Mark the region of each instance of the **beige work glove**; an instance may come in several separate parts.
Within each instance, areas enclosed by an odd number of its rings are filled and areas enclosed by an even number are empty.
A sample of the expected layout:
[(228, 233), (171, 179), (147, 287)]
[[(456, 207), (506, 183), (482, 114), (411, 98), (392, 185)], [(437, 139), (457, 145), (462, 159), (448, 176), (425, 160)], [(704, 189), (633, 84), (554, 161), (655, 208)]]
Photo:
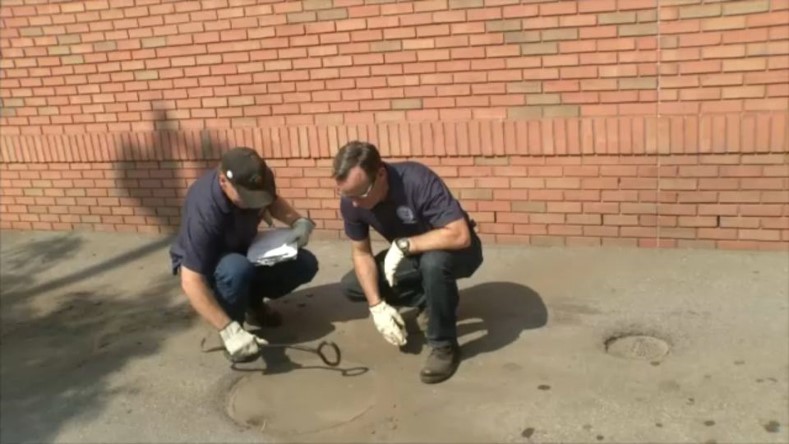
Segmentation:
[(259, 345), (264, 345), (269, 343), (267, 341), (252, 334), (243, 329), (237, 321), (233, 321), (220, 331), (220, 336), (227, 351), (233, 359), (241, 358), (245, 358), (256, 355), (259, 351)]
[(402, 346), (406, 344), (406, 335), (405, 324), (401, 316), (397, 310), (383, 301), (369, 308), (377, 329), (383, 336), (386, 341), (396, 346)]

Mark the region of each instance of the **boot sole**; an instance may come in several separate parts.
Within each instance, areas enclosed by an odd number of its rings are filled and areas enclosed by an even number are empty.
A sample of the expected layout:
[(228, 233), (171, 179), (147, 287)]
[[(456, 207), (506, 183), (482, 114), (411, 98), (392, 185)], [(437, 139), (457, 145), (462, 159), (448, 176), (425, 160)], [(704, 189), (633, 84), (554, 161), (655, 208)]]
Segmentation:
[(420, 378), (423, 383), (428, 384), (434, 384), (442, 382), (447, 380), (451, 378), (456, 372), (459, 366), (460, 362), (457, 362), (449, 373), (443, 374), (426, 374), (420, 373)]
[(445, 375), (426, 375), (420, 374), (420, 378), (423, 383), (428, 384), (434, 384), (443, 382), (451, 378), (455, 373), (454, 371), (450, 373)]

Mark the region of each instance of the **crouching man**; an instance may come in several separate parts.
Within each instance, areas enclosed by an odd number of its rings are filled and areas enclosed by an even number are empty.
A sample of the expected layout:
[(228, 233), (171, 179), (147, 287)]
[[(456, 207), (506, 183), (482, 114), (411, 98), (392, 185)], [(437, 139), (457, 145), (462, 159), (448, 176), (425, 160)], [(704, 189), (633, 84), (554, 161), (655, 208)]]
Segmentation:
[[(382, 160), (376, 147), (369, 143), (354, 141), (342, 147), (335, 156), (333, 163), (333, 175), (341, 195), (340, 208), (346, 235), (351, 239), (353, 269), (342, 278), (343, 291), (351, 300), (368, 302), (375, 326), (387, 342), (402, 347), (408, 339), (403, 320), (395, 306), (419, 307), (426, 310), (428, 317), (426, 340), (432, 349), (419, 375), (424, 384), (441, 382), (452, 376), (459, 365), (460, 357), (456, 326), (456, 315), (459, 299), (457, 279), (470, 277), (483, 262), (481, 241), (473, 230), (474, 224), (442, 180), (430, 168), (415, 162), (387, 163)], [(370, 226), (392, 244), (374, 257), (369, 236)]]
[[(285, 200), (277, 195), (274, 177), (264, 160), (251, 148), (239, 147), (224, 152), (219, 167), (206, 173), (190, 186), (182, 209), (180, 230), (170, 250), (173, 274), (180, 272), (181, 285), (191, 305), (200, 316), (218, 331), (228, 355), (233, 362), (244, 362), (255, 358), (264, 340), (249, 333), (243, 326), (245, 321), (256, 327), (276, 326), (281, 323), (281, 316), (265, 304), (263, 298), (278, 298), (311, 281), (318, 271), (318, 261), (312, 253), (304, 249), (314, 228), (313, 222), (302, 216)], [(247, 251), (258, 233), (258, 227), (264, 218), (270, 223), (272, 217), (292, 227), (292, 239), (299, 247), (296, 259), (269, 266), (257, 266), (248, 260)]]

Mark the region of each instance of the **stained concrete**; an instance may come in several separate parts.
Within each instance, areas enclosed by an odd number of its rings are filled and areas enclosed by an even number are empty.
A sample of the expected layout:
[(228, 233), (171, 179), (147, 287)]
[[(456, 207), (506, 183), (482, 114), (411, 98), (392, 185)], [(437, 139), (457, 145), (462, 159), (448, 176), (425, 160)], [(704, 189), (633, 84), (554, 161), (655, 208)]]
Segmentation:
[[(0, 442), (15, 442), (631, 442), (788, 442), (789, 430), (789, 253), (711, 251), (486, 247), (484, 265), (474, 277), (461, 282), (460, 334), (465, 358), (453, 379), (430, 387), (419, 382), (418, 373), (427, 352), (412, 313), (406, 313), (411, 334), (405, 353), (382, 341), (363, 306), (344, 301), (336, 284), (349, 265), (348, 246), (342, 243), (315, 240), (310, 246), (322, 262), (316, 281), (274, 304), (285, 314), (286, 326), (261, 332), (269, 341), (313, 346), (322, 340), (334, 340), (342, 349), (343, 363), (329, 369), (312, 353), (290, 349), (269, 349), (264, 359), (232, 370), (220, 353), (201, 353), (200, 340), (219, 342), (187, 306), (174, 277), (168, 274), (167, 239), (142, 235), (4, 232), (0, 238), (0, 409)], [(664, 340), (671, 348), (660, 360), (628, 359), (606, 352), (605, 340), (626, 334), (647, 335)]]

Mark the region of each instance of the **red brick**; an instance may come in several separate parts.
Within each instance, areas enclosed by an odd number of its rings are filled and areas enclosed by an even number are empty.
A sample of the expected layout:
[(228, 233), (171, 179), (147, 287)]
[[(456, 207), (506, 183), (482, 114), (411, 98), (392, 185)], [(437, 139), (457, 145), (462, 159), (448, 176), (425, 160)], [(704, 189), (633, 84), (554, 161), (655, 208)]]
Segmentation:
[(777, 204), (741, 204), (739, 207), (739, 214), (743, 216), (778, 216), (782, 215), (783, 205)]
[(678, 222), (680, 227), (716, 227), (718, 223), (717, 217), (711, 216), (679, 216)]
[(785, 190), (789, 189), (787, 185), (786, 180), (778, 178), (753, 178), (749, 177), (747, 178), (740, 179), (740, 185), (741, 189), (775, 190)]
[(625, 202), (620, 204), (621, 214), (656, 214), (658, 213), (656, 204), (646, 203), (633, 203)]
[(548, 202), (547, 207), (547, 211), (550, 213), (580, 213), (582, 209), (581, 203), (577, 202)]
[(481, 233), (502, 234), (513, 234), (513, 225), (508, 223), (481, 223), (478, 225)]
[(750, 240), (773, 241), (777, 241), (781, 239), (779, 231), (775, 230), (763, 230), (743, 229), (738, 230), (738, 239)]
[(612, 215), (607, 214), (603, 216), (603, 224), (606, 225), (629, 226), (639, 226), (639, 217), (635, 215)]
[(623, 237), (657, 237), (657, 228), (653, 227), (620, 227), (620, 235)]

